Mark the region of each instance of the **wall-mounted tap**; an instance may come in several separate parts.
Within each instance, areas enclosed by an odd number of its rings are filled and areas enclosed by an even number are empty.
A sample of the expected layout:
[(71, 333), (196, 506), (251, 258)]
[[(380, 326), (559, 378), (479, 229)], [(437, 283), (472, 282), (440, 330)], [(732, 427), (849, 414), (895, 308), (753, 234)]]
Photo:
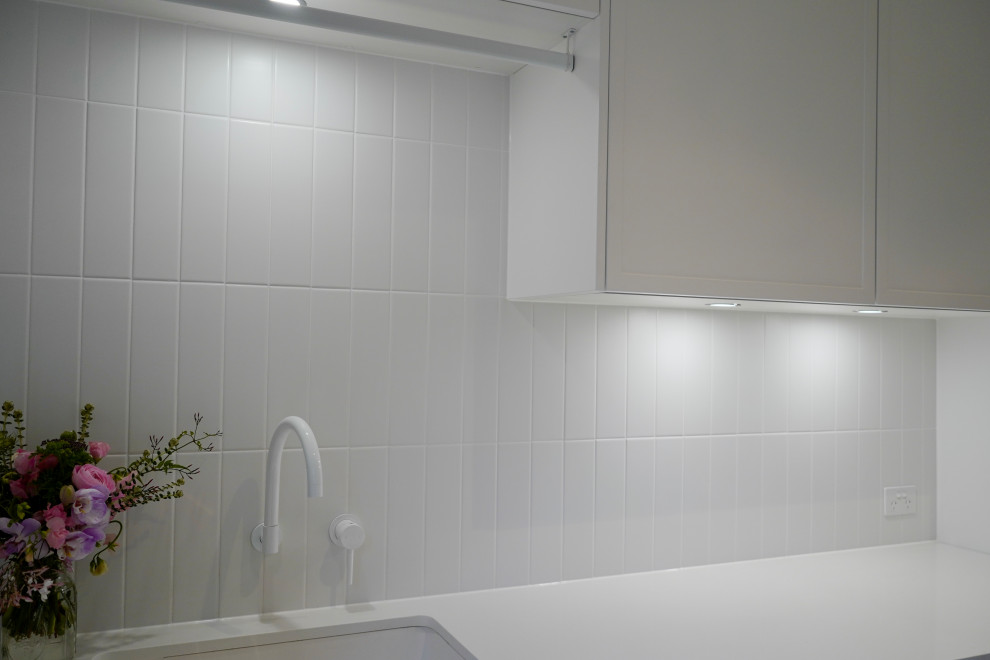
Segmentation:
[(278, 552), (280, 537), (278, 522), (280, 470), (282, 452), (290, 431), (294, 431), (302, 444), (307, 472), (308, 497), (323, 497), (322, 465), (317, 444), (312, 429), (301, 417), (291, 416), (282, 420), (274, 431), (268, 451), (266, 473), (264, 522), (254, 528), (251, 537), (253, 548), (266, 554), (273, 554)]

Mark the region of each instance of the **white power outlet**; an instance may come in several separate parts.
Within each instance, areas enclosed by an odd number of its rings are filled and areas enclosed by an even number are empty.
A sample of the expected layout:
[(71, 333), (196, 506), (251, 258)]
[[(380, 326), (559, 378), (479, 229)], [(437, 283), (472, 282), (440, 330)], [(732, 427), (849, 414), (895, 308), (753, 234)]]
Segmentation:
[(916, 486), (900, 486), (896, 487), (888, 487), (884, 488), (884, 516), (897, 516), (915, 514), (917, 513), (917, 490)]

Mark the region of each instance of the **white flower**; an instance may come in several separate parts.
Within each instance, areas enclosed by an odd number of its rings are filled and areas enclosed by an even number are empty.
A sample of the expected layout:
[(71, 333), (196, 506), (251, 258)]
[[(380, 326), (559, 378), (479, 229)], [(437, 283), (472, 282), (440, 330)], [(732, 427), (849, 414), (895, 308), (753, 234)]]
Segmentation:
[(37, 589), (37, 592), (40, 596), (42, 601), (45, 602), (46, 601), (51, 589), (54, 584), (53, 580), (49, 579), (45, 579), (41, 588)]

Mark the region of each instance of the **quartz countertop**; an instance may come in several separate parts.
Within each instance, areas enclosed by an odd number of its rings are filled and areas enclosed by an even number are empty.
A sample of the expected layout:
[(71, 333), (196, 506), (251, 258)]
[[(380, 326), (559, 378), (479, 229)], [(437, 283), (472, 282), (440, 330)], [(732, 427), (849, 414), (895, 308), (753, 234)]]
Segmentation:
[(432, 616), (480, 660), (601, 659), (793, 660), (957, 660), (990, 652), (990, 555), (931, 541), (499, 589), (86, 634), (79, 637), (80, 658), (90, 658), (110, 649), (145, 649), (154, 645), (205, 642), (223, 638), (415, 615)]

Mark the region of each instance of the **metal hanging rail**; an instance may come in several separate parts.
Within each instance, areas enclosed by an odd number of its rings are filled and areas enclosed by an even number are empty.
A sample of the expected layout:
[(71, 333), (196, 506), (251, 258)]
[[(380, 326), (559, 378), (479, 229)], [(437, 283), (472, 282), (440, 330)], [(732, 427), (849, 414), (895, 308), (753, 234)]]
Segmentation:
[(549, 67), (571, 72), (574, 68), (574, 54), (542, 49), (403, 24), (303, 6), (292, 6), (274, 3), (269, 0), (168, 0), (176, 3), (298, 24), (318, 28), (479, 54), (522, 63)]

